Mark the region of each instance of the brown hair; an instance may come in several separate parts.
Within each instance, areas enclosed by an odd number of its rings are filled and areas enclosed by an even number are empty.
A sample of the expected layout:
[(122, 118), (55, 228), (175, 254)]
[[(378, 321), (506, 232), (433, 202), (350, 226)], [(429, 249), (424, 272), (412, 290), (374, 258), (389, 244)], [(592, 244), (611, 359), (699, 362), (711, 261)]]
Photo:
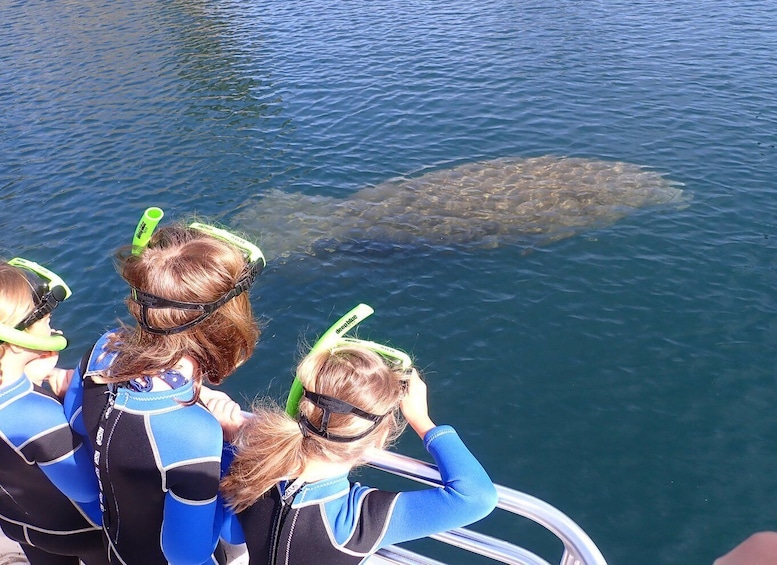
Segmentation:
[[(203, 381), (218, 384), (249, 358), (259, 337), (259, 329), (253, 316), (248, 292), (243, 292), (220, 307), (204, 320), (183, 332), (164, 335), (147, 332), (139, 323), (133, 328), (125, 326), (110, 338), (108, 349), (119, 353), (107, 373), (95, 380), (101, 382), (124, 382), (140, 376), (154, 376), (176, 365), (183, 356), (191, 356), (199, 366), (194, 377), (195, 393), (191, 403), (196, 402)], [(121, 249), (116, 255), (117, 271), (131, 287), (166, 299), (184, 302), (205, 303), (216, 301), (233, 289), (245, 271), (246, 261), (238, 248), (226, 242), (196, 230), (181, 226), (164, 227), (156, 232), (146, 248), (138, 255), (133, 255), (129, 249)], [(198, 311), (170, 308), (149, 308), (147, 314), (149, 323), (158, 328), (175, 328), (202, 314)], [(141, 306), (130, 297), (125, 301), (132, 316), (139, 322), (141, 318)]]
[[(34, 302), (32, 289), (25, 275), (20, 269), (1, 261), (0, 266), (0, 323), (14, 328), (22, 320), (34, 309)], [(0, 343), (0, 360), (5, 353), (7, 343)], [(2, 383), (2, 369), (0, 369), (0, 386)]]
[[(369, 434), (358, 440), (347, 442), (334, 442), (311, 433), (303, 434), (299, 422), (289, 416), (278, 406), (265, 404), (254, 407), (254, 416), (242, 428), (236, 442), (238, 450), (229, 472), (222, 482), (222, 490), (230, 505), (238, 512), (250, 506), (280, 480), (297, 478), (309, 460), (322, 460), (354, 466), (361, 463), (367, 449), (373, 446), (384, 447), (400, 435), (405, 426), (398, 409), (407, 376), (402, 370), (390, 368), (380, 355), (360, 345), (348, 345), (308, 354), (297, 367), (297, 375), (306, 390), (344, 401), (366, 412), (377, 415), (387, 414)], [(332, 413), (328, 425), (328, 431), (335, 435), (353, 437), (370, 428), (372, 422), (351, 414)], [(309, 419), (314, 426), (321, 426), (323, 410), (303, 396), (299, 406), (300, 415)]]

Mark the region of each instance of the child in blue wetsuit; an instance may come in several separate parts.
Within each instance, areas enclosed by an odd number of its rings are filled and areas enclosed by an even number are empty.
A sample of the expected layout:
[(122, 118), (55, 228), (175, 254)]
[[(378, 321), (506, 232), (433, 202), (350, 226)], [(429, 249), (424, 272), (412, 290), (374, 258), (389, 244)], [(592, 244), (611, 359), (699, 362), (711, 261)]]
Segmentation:
[[(462, 526), (483, 518), (494, 508), (498, 497), (490, 478), (450, 426), (435, 426), (427, 413), (426, 388), (415, 369), (396, 365), (384, 346), (350, 339), (327, 349), (316, 346), (298, 366), (297, 377), (304, 388), (297, 419), (275, 407), (258, 408), (237, 436), (235, 458), (221, 486), (225, 498), (236, 514), (227, 516), (223, 536), (233, 543), (246, 542), (251, 565), (275, 564), (318, 565), (361, 563), (382, 547)], [(348, 481), (348, 473), (355, 466), (365, 462), (371, 448), (382, 448), (401, 433), (400, 411), (437, 463), (444, 483), (442, 487), (397, 493), (378, 490)]]
[(227, 232), (205, 225), (163, 227), (152, 236), (146, 248), (129, 250), (118, 257), (118, 270), (132, 290), (126, 304), (138, 325), (121, 328), (103, 335), (77, 368), (65, 402), (73, 426), (90, 438), (102, 493), (104, 531), (111, 563), (129, 565), (175, 565), (215, 563), (221, 507), (217, 502), (223, 437), (221, 425), (203, 404), (213, 392), (202, 385), (218, 384), (250, 356), (260, 333), (252, 314), (248, 291), (265, 262), (257, 248)]
[[(78, 565), (79, 560), (88, 565), (106, 564), (107, 560), (101, 533), (97, 483), (88, 449), (70, 428), (57, 394), (63, 395), (69, 373), (55, 367), (59, 352), (67, 345), (66, 339), (50, 329), (50, 312), (71, 293), (64, 282), (53, 273), (34, 263), (18, 258), (0, 263), (0, 525), (6, 536), (18, 542), (32, 565)], [(50, 379), (50, 389), (42, 387), (44, 379)]]

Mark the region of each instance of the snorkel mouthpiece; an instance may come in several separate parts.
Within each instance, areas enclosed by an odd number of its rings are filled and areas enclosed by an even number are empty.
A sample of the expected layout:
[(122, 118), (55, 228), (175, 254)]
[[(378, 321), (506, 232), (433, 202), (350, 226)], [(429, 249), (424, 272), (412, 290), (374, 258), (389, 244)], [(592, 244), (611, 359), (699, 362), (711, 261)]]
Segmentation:
[(164, 216), (163, 210), (158, 207), (149, 207), (144, 212), (138, 223), (133, 237), (132, 244), (133, 249), (131, 254), (138, 255), (141, 253), (142, 249), (146, 247), (158, 224)]

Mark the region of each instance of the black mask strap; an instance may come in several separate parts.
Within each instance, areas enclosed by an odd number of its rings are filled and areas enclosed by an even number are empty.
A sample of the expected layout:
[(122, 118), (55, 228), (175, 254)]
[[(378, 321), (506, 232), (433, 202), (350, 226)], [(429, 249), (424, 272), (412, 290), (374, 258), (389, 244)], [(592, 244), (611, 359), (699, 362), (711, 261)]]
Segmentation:
[[(321, 426), (317, 428), (305, 415), (300, 415), (299, 422), (304, 435), (306, 430), (318, 436), (333, 442), (344, 443), (360, 440), (370, 434), (384, 418), (388, 414), (377, 415), (366, 412), (344, 401), (325, 395), (312, 392), (304, 389), (302, 395), (323, 411)], [(332, 413), (343, 414), (352, 414), (360, 418), (374, 422), (371, 426), (361, 433), (354, 436), (343, 436), (332, 434), (328, 431), (328, 424)]]
[[(169, 335), (185, 331), (202, 322), (209, 317), (220, 307), (249, 289), (263, 269), (263, 264), (256, 262), (248, 265), (234, 287), (216, 301), (204, 303), (198, 303), (186, 302), (168, 299), (131, 287), (131, 299), (139, 305), (141, 309), (139, 324), (149, 333), (160, 335)], [(199, 311), (200, 314), (188, 322), (172, 328), (161, 328), (152, 326), (148, 318), (148, 310), (154, 308), (171, 308), (181, 310)]]

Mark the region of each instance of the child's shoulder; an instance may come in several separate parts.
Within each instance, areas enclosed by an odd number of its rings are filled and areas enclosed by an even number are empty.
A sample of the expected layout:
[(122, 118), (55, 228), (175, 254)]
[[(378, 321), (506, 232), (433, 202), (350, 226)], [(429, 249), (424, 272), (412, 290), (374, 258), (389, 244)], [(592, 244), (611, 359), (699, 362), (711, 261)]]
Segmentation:
[(149, 416), (149, 425), (156, 439), (182, 453), (188, 453), (192, 456), (206, 454), (220, 457), (223, 444), (223, 434), (220, 424), (216, 419), (206, 408), (199, 404), (184, 406), (178, 409), (154, 414)]

